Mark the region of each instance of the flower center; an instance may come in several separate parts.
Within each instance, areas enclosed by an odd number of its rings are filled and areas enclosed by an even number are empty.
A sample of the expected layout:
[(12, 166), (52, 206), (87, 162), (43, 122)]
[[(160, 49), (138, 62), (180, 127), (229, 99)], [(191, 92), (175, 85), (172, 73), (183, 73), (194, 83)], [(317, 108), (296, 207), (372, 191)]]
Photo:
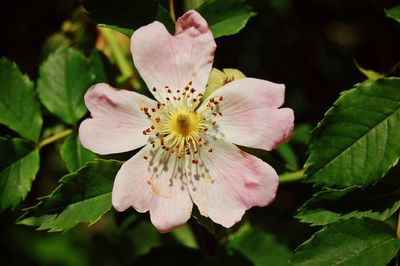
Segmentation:
[(198, 155), (199, 149), (204, 148), (211, 153), (213, 149), (208, 144), (207, 139), (205, 134), (213, 133), (215, 138), (218, 131), (216, 123), (213, 119), (218, 116), (223, 116), (219, 109), (219, 105), (224, 97), (216, 97), (208, 100), (208, 102), (202, 104), (203, 98), (203, 94), (199, 93), (191, 86), (193, 82), (189, 82), (187, 86), (181, 90), (174, 91), (168, 86), (164, 86), (165, 92), (161, 94), (160, 89), (154, 88), (151, 90), (158, 95), (161, 100), (153, 107), (141, 107), (143, 112), (152, 123), (151, 127), (144, 130), (143, 134), (149, 136), (149, 141), (153, 148), (157, 150), (161, 147), (163, 150), (176, 155), (178, 159), (188, 157), (193, 164), (198, 164)]
[(185, 137), (189, 136), (192, 132), (199, 129), (201, 119), (199, 115), (195, 113), (191, 112), (183, 111), (184, 112), (180, 112), (173, 114), (170, 120), (170, 125), (171, 129), (175, 132), (175, 134), (179, 135), (179, 134)]

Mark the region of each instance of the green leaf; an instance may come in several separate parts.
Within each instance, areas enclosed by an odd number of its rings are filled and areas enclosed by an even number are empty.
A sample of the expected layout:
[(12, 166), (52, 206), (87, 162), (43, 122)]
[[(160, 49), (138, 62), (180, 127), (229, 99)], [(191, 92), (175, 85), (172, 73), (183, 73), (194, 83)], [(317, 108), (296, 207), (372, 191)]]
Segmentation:
[(385, 13), (387, 17), (394, 19), (398, 22), (400, 22), (400, 5), (398, 5), (388, 10), (385, 10)]
[(247, 23), (250, 18), (255, 15), (251, 8), (242, 0), (226, 0), (222, 1), (218, 0), (206, 0), (197, 10), (206, 20), (215, 38), (231, 35), (238, 33)]
[(39, 152), (32, 143), (22, 139), (8, 139), (0, 137), (0, 211), (10, 207), (14, 208), (24, 199), (31, 188), (32, 183), (39, 169)]
[(232, 249), (236, 251), (244, 256), (248, 259), (256, 266), (272, 265), (277, 266), (290, 265), (289, 261), (293, 254), (283, 245), (277, 242), (273, 236), (267, 233), (260, 229), (252, 228), (248, 226), (243, 226), (238, 232), (233, 235), (231, 241), (227, 244), (227, 248)]
[(396, 255), (400, 248), (400, 241), (395, 236), (395, 232), (388, 226), (382, 222), (369, 219), (359, 219), (353, 218), (337, 223), (331, 224), (318, 232), (310, 239), (298, 247), (292, 261), (294, 265), (320, 266), (321, 265), (360, 265), (379, 266), (386, 265)]
[(315, 194), (313, 198), (309, 200), (299, 208), (296, 218), (300, 219), (303, 222), (313, 225), (324, 225), (353, 217), (361, 218), (366, 217), (384, 221), (395, 213), (400, 207), (400, 188), (394, 184), (382, 182), (374, 186), (364, 189), (358, 189), (354, 187), (339, 190), (335, 189), (324, 190)]
[(376, 80), (384, 77), (384, 74), (379, 73), (373, 70), (366, 69), (360, 66), (354, 58), (353, 60), (357, 68), (367, 79), (372, 80)]
[(294, 128), (292, 136), (290, 140), (291, 143), (296, 143), (300, 144), (305, 145), (308, 143), (310, 137), (311, 125), (307, 123), (302, 123), (304, 124), (299, 124)]
[(81, 222), (93, 224), (99, 220), (103, 215), (111, 209), (111, 193), (114, 179), (121, 165), (121, 162), (109, 160), (97, 160), (86, 164), (83, 168), (79, 169), (76, 173), (68, 174), (61, 179), (61, 183), (57, 189), (47, 197), (42, 198), (40, 203), (28, 209), (26, 213), (19, 222), (21, 224), (37, 226), (39, 230), (47, 230), (51, 232), (66, 231), (70, 229)]
[(133, 33), (135, 29), (148, 24), (156, 20), (162, 22), (170, 32), (174, 30), (174, 23), (171, 18), (168, 11), (156, 0), (140, 1), (110, 0), (104, 0), (100, 1), (94, 0), (84, 0), (84, 6), (88, 11), (90, 16), (100, 25), (98, 26), (109, 28), (120, 32), (130, 37)]
[(35, 96), (34, 85), (28, 76), (22, 74), (17, 65), (4, 58), (0, 58), (0, 123), (5, 125), (15, 131), (21, 136), (30, 140), (37, 141), (40, 134), (43, 121), (42, 120), (39, 104)]
[(399, 133), (400, 129), (400, 78), (385, 78), (374, 81), (366, 81), (356, 85), (354, 89), (344, 92), (334, 105), (326, 114), (324, 118), (313, 131), (309, 150), (310, 154), (306, 164), (307, 182), (313, 182), (317, 185), (323, 185), (330, 187), (366, 186), (376, 182), (393, 166), (398, 162), (400, 151)]
[(299, 169), (299, 161), (297, 156), (294, 150), (289, 144), (285, 143), (283, 144), (281, 144), (277, 150), (278, 153), (281, 157), (288, 165), (291, 168), (295, 170)]
[(84, 165), (84, 164), (97, 158), (96, 154), (95, 154), (88, 150), (83, 147), (80, 142), (78, 137), (76, 135), (72, 135), (65, 139), (61, 147), (61, 156), (70, 172), (73, 172)]
[(111, 66), (107, 60), (106, 56), (100, 51), (96, 49), (94, 49), (91, 54), (89, 59), (89, 63), (91, 68), (92, 75), (95, 84), (96, 83), (111, 83), (113, 82), (110, 71)]
[(47, 60), (40, 66), (38, 85), (39, 98), (49, 111), (68, 124), (73, 124), (83, 117), (87, 111), (84, 101), (84, 95), (88, 89), (94, 82), (95, 76), (92, 72), (88, 61), (83, 54), (71, 48), (63, 48), (58, 50), (54, 53), (48, 56)]

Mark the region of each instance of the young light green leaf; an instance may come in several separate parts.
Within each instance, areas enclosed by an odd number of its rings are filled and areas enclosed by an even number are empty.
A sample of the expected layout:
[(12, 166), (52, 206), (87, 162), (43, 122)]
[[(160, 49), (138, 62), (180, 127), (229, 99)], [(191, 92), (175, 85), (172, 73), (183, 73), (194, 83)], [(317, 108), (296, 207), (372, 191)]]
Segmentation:
[(353, 218), (351, 219), (329, 225), (315, 234), (314, 236), (298, 247), (292, 261), (294, 265), (310, 266), (331, 265), (361, 265), (378, 266), (385, 265), (396, 255), (400, 248), (400, 240), (396, 238), (395, 233), (391, 228), (382, 222), (369, 219), (359, 219)]
[(310, 154), (306, 164), (307, 182), (313, 182), (317, 185), (324, 185), (328, 187), (337, 187), (342, 188), (352, 186), (366, 186), (376, 182), (393, 166), (398, 162), (400, 151), (399, 133), (400, 129), (400, 78), (385, 78), (374, 81), (366, 81), (356, 85), (354, 89), (344, 92), (334, 105), (326, 114), (324, 118), (313, 131), (309, 150)]
[(400, 5), (398, 5), (385, 11), (387, 17), (394, 19), (398, 22), (400, 22)]
[(28, 209), (26, 213), (19, 222), (21, 224), (37, 226), (39, 230), (47, 230), (51, 232), (66, 231), (70, 229), (79, 223), (83, 222), (92, 224), (96, 222), (107, 212), (111, 209), (111, 193), (114, 179), (121, 165), (119, 161), (103, 160), (99, 160), (90, 162), (76, 172), (65, 176), (61, 179), (59, 187), (50, 195), (41, 199), (40, 203)]
[(206, 0), (197, 10), (206, 20), (215, 38), (231, 35), (238, 33), (247, 23), (250, 18), (255, 15), (251, 8), (242, 0), (228, 0), (224, 1), (214, 0)]
[(85, 163), (93, 160), (97, 158), (96, 154), (95, 154), (88, 150), (83, 147), (80, 142), (78, 137), (76, 135), (72, 135), (65, 139), (61, 147), (61, 156), (70, 172), (73, 172), (84, 165)]
[(14, 208), (24, 199), (31, 188), (32, 183), (39, 169), (39, 153), (34, 144), (22, 139), (8, 139), (0, 137), (0, 211), (10, 207)]
[(238, 252), (244, 256), (249, 260), (256, 266), (272, 265), (277, 266), (290, 265), (289, 261), (293, 254), (283, 245), (277, 242), (273, 236), (259, 229), (248, 227), (250, 226), (245, 226), (233, 235), (231, 241), (227, 244), (227, 248), (232, 249)]
[(358, 189), (354, 187), (343, 189), (330, 189), (319, 192), (299, 208), (296, 218), (300, 219), (303, 222), (313, 225), (324, 225), (353, 217), (361, 218), (366, 217), (384, 221), (395, 213), (400, 207), (400, 188), (390, 183), (381, 182), (376, 185), (365, 189)]
[(37, 141), (41, 132), (42, 122), (42, 118), (39, 105), (35, 95), (33, 82), (25, 75), (23, 75), (16, 64), (11, 62), (5, 58), (0, 58), (0, 124), (3, 124), (15, 131), (21, 136), (30, 140)]
[(168, 11), (156, 0), (140, 1), (110, 0), (97, 1), (95, 0), (85, 0), (84, 5), (88, 11), (90, 16), (102, 27), (110, 28), (131, 37), (135, 29), (157, 20), (163, 23), (171, 33), (174, 29), (174, 23), (169, 15)]
[(38, 86), (39, 98), (49, 111), (68, 124), (74, 124), (87, 113), (83, 98), (85, 93), (94, 82), (95, 77), (90, 68), (89, 62), (82, 53), (71, 48), (62, 48), (51, 54), (41, 66), (39, 75)]
[(379, 73), (373, 70), (367, 69), (364, 68), (359, 65), (355, 59), (353, 59), (354, 63), (355, 63), (356, 67), (367, 79), (372, 80), (376, 80), (384, 77), (384, 74)]

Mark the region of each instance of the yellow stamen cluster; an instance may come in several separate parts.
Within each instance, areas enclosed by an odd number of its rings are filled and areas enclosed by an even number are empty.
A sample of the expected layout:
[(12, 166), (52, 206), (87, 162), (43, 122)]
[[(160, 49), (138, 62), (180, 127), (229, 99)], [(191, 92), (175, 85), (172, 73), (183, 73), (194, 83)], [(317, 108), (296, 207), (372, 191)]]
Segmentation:
[(162, 94), (158, 88), (152, 88), (153, 92), (159, 96), (160, 101), (153, 107), (143, 107), (142, 111), (153, 124), (148, 128), (143, 131), (143, 135), (149, 135), (149, 140), (153, 148), (161, 148), (166, 151), (176, 155), (178, 160), (187, 155), (193, 164), (198, 164), (199, 160), (197, 155), (200, 148), (206, 147), (208, 152), (213, 152), (212, 147), (208, 147), (208, 143), (202, 134), (211, 129), (216, 129), (216, 122), (211, 119), (216, 116), (223, 116), (219, 110), (218, 106), (224, 97), (216, 97), (209, 100), (207, 104), (199, 108), (200, 104), (203, 100), (203, 95), (196, 92), (196, 89), (192, 87), (192, 82), (190, 82), (181, 90), (174, 91), (166, 85), (163, 89), (167, 92)]

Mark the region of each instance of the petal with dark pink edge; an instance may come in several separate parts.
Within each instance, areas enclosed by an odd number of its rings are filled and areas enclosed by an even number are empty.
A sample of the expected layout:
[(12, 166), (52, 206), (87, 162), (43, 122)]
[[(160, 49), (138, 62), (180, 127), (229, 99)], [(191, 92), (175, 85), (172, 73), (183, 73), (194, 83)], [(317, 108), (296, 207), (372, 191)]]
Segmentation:
[(112, 203), (115, 209), (122, 212), (131, 206), (140, 212), (150, 211), (150, 217), (152, 222), (160, 232), (167, 232), (185, 223), (190, 218), (193, 204), (189, 194), (187, 186), (176, 167), (176, 157), (165, 151), (152, 149), (150, 145), (147, 145), (133, 157), (123, 164), (116, 177), (112, 193)]
[[(174, 93), (177, 90), (183, 90), (188, 83), (192, 80), (192, 87), (196, 89), (198, 93), (204, 93), (205, 88), (211, 69), (216, 45), (211, 32), (208, 28), (207, 22), (202, 18), (200, 14), (193, 10), (187, 12), (176, 21), (176, 35), (172, 36), (166, 29), (164, 25), (157, 21), (136, 30), (132, 36), (131, 41), (131, 48), (134, 64), (150, 90), (158, 100), (166, 97), (167, 91), (164, 86), (169, 86)], [(153, 87), (158, 89), (157, 93), (153, 92)]]
[(148, 137), (143, 135), (143, 131), (152, 125), (150, 121), (139, 108), (146, 106), (156, 106), (156, 102), (147, 97), (132, 91), (122, 90), (117, 90), (106, 84), (100, 83), (91, 87), (85, 95), (85, 102), (90, 112), (92, 117), (85, 120), (80, 124), (79, 133), (80, 140), (83, 146), (92, 151), (99, 154), (109, 154), (129, 151), (140, 147), (146, 144)]
[(278, 84), (263, 80), (251, 78), (243, 78), (245, 79), (236, 80), (229, 83), (213, 92), (209, 97), (209, 99), (222, 96), (223, 98), (219, 105), (219, 111), (223, 114), (215, 118), (218, 127), (215, 130), (229, 142), (244, 146), (263, 149), (268, 151), (274, 149), (280, 144), (285, 142), (290, 138), (294, 125), (294, 114), (292, 109), (288, 108), (278, 108), (283, 104), (285, 87), (283, 84)]
[(198, 207), (201, 214), (210, 218), (215, 222), (228, 228), (240, 221), (245, 211), (253, 206), (267, 206), (275, 197), (279, 181), (278, 175), (271, 166), (256, 157), (242, 151), (234, 145), (221, 140), (216, 140), (210, 139), (208, 145), (213, 151), (201, 150), (199, 160), (201, 161), (193, 172), (198, 172), (197, 177), (193, 175), (189, 184), (191, 196), (194, 202)]

